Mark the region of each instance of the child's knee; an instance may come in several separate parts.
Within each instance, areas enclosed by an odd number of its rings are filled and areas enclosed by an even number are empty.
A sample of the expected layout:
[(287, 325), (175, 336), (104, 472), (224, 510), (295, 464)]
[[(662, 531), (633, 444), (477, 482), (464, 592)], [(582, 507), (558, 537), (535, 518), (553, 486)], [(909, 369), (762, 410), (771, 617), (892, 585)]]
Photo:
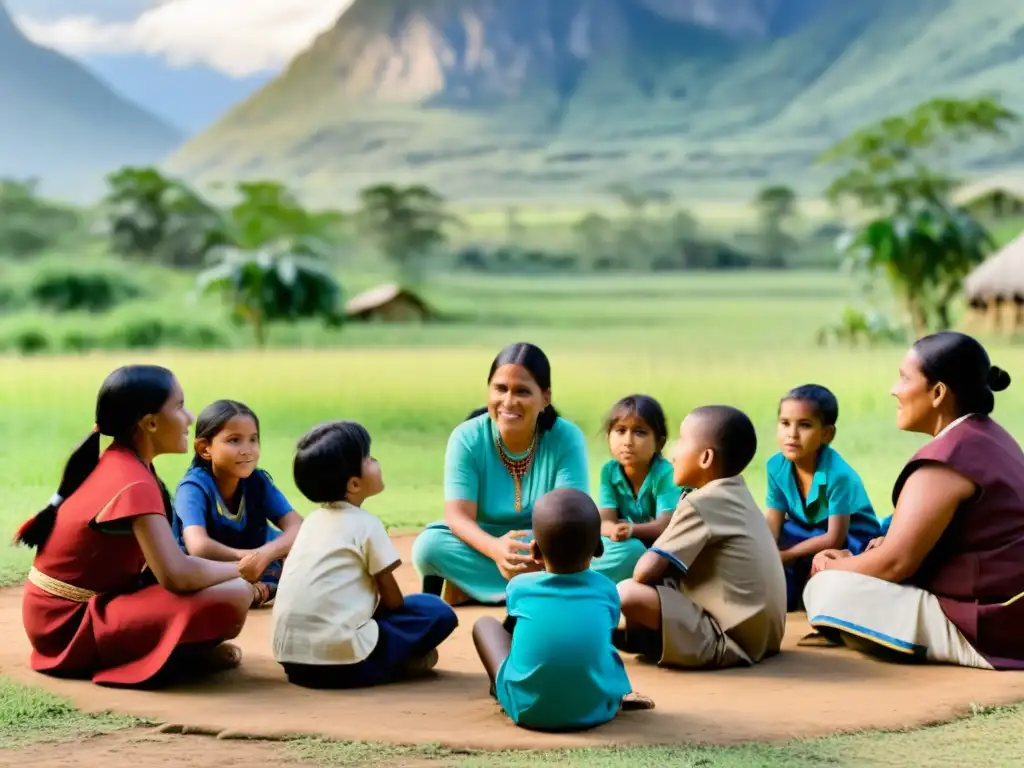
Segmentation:
[(482, 638), (498, 630), (503, 629), (501, 622), (496, 618), (489, 616), (478, 618), (473, 626), (472, 633), (475, 642)]

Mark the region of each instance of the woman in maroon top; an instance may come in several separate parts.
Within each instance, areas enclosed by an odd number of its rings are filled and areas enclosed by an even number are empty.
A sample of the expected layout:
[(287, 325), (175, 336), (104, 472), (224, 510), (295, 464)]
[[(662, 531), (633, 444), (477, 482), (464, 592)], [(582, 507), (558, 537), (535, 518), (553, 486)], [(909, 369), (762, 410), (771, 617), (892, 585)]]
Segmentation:
[(987, 353), (978, 341), (961, 333), (945, 332), (921, 338), (904, 357), (892, 394), (898, 399), (897, 424), (903, 430), (927, 434), (933, 438), (913, 456), (898, 478), (893, 489), (894, 514), (886, 537), (859, 556), (831, 550), (818, 555), (804, 597), (810, 623), (824, 637), (877, 655), (990, 669), (1024, 669), (1024, 453), (1014, 438), (989, 416), (994, 409), (994, 394), (1010, 385), (1010, 375), (991, 364)]

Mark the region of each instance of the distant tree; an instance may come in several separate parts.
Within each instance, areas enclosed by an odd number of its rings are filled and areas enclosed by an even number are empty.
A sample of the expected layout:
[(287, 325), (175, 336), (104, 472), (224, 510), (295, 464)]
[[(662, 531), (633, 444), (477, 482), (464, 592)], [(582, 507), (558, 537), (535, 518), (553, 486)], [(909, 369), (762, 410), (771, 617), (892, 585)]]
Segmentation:
[(38, 194), (38, 180), (0, 179), (0, 256), (9, 255), (18, 258), (30, 257), (55, 246), (70, 234), (82, 227), (81, 216), (73, 209), (50, 202)]
[(760, 221), (759, 225), (764, 256), (772, 263), (782, 265), (786, 264), (786, 253), (795, 246), (795, 239), (785, 230), (786, 224), (797, 216), (797, 195), (792, 188), (782, 185), (774, 185), (762, 188), (753, 201)]
[(998, 98), (987, 96), (968, 100), (938, 98), (922, 103), (905, 115), (891, 116), (856, 131), (824, 152), (817, 162), (845, 168), (828, 187), (827, 196), (835, 204), (849, 200), (861, 207), (889, 212), (922, 200), (944, 200), (959, 181), (949, 172), (938, 167), (952, 149), (982, 138), (1005, 138), (1009, 127), (1019, 121), (1019, 116), (1003, 105)]
[(578, 248), (582, 251), (587, 261), (599, 266), (608, 266), (607, 262), (613, 259), (612, 250), (614, 246), (616, 231), (615, 227), (609, 219), (597, 213), (591, 212), (586, 214), (574, 223), (572, 227), (573, 233), (579, 244)]
[(840, 245), (851, 266), (885, 274), (897, 297), (902, 300), (918, 337), (924, 334), (932, 327), (947, 328), (951, 325), (951, 305), (962, 289), (963, 281), (972, 270), (992, 253), (997, 246), (989, 232), (965, 211), (936, 201), (917, 201), (890, 215), (877, 217), (855, 230)]
[(459, 224), (458, 218), (448, 212), (444, 198), (431, 188), (421, 185), (402, 187), (389, 184), (381, 184), (361, 190), (359, 194), (360, 204), (356, 215), (359, 230), (376, 244), (377, 248), (397, 270), (400, 282), (410, 287), (422, 281), (425, 260), (438, 248), (447, 242), (447, 228)]
[(107, 176), (108, 192), (102, 204), (105, 233), (109, 236), (112, 250), (126, 259), (152, 261), (180, 267), (192, 267), (201, 264), (206, 254), (218, 241), (210, 236), (219, 228), (220, 212), (182, 182), (165, 176), (152, 167), (125, 167)]
[(199, 295), (219, 294), (228, 306), (233, 320), (251, 326), (257, 346), (261, 348), (266, 344), (269, 324), (283, 322), (295, 322), (301, 319), (320, 319), (329, 326), (337, 326), (344, 320), (340, 310), (341, 287), (329, 271), (321, 264), (282, 249), (285, 240), (279, 239), (267, 247), (257, 250), (248, 250), (227, 246), (219, 247), (212, 252), (219, 263), (198, 274), (196, 286)]
[(860, 209), (874, 212), (874, 218), (850, 231), (840, 249), (854, 263), (885, 275), (897, 296), (901, 297), (918, 334), (933, 326), (949, 328), (951, 304), (961, 289), (964, 277), (989, 254), (994, 244), (987, 230), (967, 211), (952, 204), (947, 197), (959, 181), (941, 166), (946, 152), (977, 139), (1006, 137), (1008, 127), (1020, 119), (996, 98), (984, 97), (965, 101), (942, 98), (923, 103), (903, 116), (893, 116), (859, 130), (824, 153), (819, 161), (846, 166), (844, 171), (832, 182), (827, 193), (832, 203), (852, 202)]

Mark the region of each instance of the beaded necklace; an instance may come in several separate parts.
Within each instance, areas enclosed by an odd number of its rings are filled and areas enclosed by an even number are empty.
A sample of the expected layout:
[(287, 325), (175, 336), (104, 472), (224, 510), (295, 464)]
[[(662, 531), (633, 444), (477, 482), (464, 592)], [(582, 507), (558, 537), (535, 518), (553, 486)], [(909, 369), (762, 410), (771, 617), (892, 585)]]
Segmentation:
[(515, 486), (515, 506), (517, 514), (522, 511), (522, 500), (521, 481), (531, 466), (535, 453), (537, 442), (537, 436), (535, 432), (527, 454), (521, 458), (514, 458), (508, 455), (499, 434), (495, 439), (495, 443), (502, 462), (506, 469), (513, 478)]

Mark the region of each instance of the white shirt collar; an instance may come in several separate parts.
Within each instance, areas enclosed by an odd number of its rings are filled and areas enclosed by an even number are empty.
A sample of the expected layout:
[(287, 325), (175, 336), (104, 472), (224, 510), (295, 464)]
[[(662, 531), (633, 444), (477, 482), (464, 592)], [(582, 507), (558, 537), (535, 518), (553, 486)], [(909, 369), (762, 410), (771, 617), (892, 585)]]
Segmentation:
[(957, 418), (945, 427), (936, 435), (934, 439), (940, 438), (949, 432), (964, 421), (979, 414), (969, 413)]

